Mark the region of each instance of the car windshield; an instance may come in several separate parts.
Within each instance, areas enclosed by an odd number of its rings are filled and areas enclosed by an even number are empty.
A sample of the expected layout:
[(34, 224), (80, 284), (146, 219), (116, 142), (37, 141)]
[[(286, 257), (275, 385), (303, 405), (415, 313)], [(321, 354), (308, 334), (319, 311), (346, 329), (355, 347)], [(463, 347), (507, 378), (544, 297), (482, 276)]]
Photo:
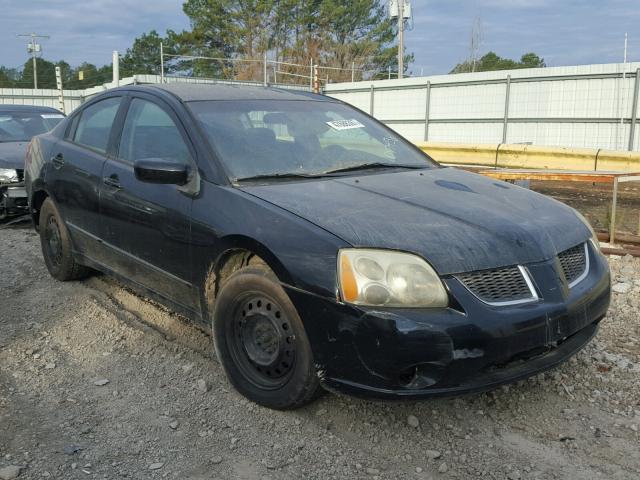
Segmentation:
[(53, 112), (0, 112), (0, 142), (8, 142), (29, 141), (33, 136), (48, 132), (60, 122), (64, 117), (62, 114)]
[(358, 170), (389, 168), (432, 168), (437, 164), (405, 140), (379, 123), (355, 109), (341, 103), (325, 101), (242, 100), (238, 101), (209, 101), (191, 102), (189, 106), (199, 120), (211, 143), (232, 179), (236, 181), (269, 177), (289, 178), (296, 177), (309, 177), (351, 172)]

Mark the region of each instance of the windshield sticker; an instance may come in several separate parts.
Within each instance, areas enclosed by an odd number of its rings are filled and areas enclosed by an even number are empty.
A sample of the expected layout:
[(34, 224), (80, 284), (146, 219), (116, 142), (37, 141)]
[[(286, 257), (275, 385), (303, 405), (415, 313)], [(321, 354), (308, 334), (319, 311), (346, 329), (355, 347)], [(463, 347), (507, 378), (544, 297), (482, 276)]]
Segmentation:
[(64, 115), (60, 114), (41, 114), (41, 117), (45, 119), (56, 118), (64, 118)]
[(329, 121), (325, 123), (335, 130), (344, 130), (360, 128), (366, 128), (363, 124), (358, 121), (354, 119), (347, 119), (343, 120), (339, 120)]
[(399, 142), (398, 140), (391, 137), (384, 137), (383, 140), (384, 145), (386, 149), (392, 150), (397, 146)]

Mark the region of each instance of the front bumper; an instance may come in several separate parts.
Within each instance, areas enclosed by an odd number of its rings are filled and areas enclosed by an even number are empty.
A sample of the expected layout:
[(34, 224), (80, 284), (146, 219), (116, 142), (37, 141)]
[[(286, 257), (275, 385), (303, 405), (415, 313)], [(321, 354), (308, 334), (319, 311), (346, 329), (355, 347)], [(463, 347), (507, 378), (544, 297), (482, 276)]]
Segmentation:
[(0, 219), (12, 216), (26, 214), (28, 211), (28, 205), (27, 196), (24, 183), (14, 183), (12, 184), (0, 184)]
[(494, 307), (483, 303), (475, 297), (454, 277), (443, 279), (456, 306), (444, 309), (379, 309), (354, 307), (293, 289), (288, 292), (303, 320), (311, 343), (318, 372), (327, 388), (351, 394), (372, 397), (414, 398), (451, 395), (487, 390), (502, 384), (519, 380), (556, 366), (584, 347), (598, 330), (598, 323), (606, 313), (610, 298), (610, 278), (608, 264), (602, 255), (589, 243), (590, 270), (586, 278), (569, 290), (560, 274), (556, 259), (527, 266), (541, 296), (538, 302), (506, 307)]

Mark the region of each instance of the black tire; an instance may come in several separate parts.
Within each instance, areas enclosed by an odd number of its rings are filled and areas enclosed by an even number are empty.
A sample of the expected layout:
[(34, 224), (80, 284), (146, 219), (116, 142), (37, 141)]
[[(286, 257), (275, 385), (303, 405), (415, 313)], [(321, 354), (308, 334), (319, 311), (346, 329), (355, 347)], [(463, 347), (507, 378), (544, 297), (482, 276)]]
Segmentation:
[(46, 198), (41, 207), (39, 218), (39, 231), (42, 250), (45, 263), (50, 274), (59, 281), (68, 281), (82, 279), (89, 275), (91, 271), (88, 267), (81, 265), (74, 259), (71, 241), (68, 231), (54, 203), (50, 198)]
[(272, 409), (285, 410), (298, 408), (312, 401), (321, 391), (313, 360), (312, 351), (301, 320), (294, 306), (274, 275), (266, 266), (246, 266), (232, 274), (224, 284), (216, 300), (213, 324), (213, 334), (217, 354), (230, 382), (238, 392), (254, 402)]

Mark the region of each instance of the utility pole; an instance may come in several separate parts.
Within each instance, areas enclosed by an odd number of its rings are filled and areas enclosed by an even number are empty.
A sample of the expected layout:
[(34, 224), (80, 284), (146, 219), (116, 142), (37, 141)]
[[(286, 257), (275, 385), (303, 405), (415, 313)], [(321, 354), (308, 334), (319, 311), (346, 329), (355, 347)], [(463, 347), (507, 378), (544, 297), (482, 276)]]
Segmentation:
[(483, 40), (483, 28), (482, 24), (481, 17), (476, 17), (472, 25), (471, 31), (470, 50), (470, 55), (468, 61), (472, 72), (474, 72), (477, 65), (479, 54), (480, 47)]
[(389, 14), (392, 19), (397, 19), (398, 25), (398, 53), (397, 57), (398, 69), (398, 78), (401, 79), (404, 75), (404, 40), (405, 20), (412, 18), (411, 9), (412, 11), (410, 0), (389, 0)]
[(403, 79), (404, 61), (404, 0), (397, 0), (398, 6), (398, 79)]
[(31, 38), (31, 42), (27, 46), (27, 50), (32, 56), (33, 71), (34, 81), (34, 89), (38, 89), (37, 82), (37, 61), (36, 63), (37, 54), (41, 52), (41, 45), (36, 42), (36, 38), (50, 39), (50, 37), (46, 35), (39, 35), (33, 32), (29, 34), (20, 34), (16, 36), (21, 37)]

